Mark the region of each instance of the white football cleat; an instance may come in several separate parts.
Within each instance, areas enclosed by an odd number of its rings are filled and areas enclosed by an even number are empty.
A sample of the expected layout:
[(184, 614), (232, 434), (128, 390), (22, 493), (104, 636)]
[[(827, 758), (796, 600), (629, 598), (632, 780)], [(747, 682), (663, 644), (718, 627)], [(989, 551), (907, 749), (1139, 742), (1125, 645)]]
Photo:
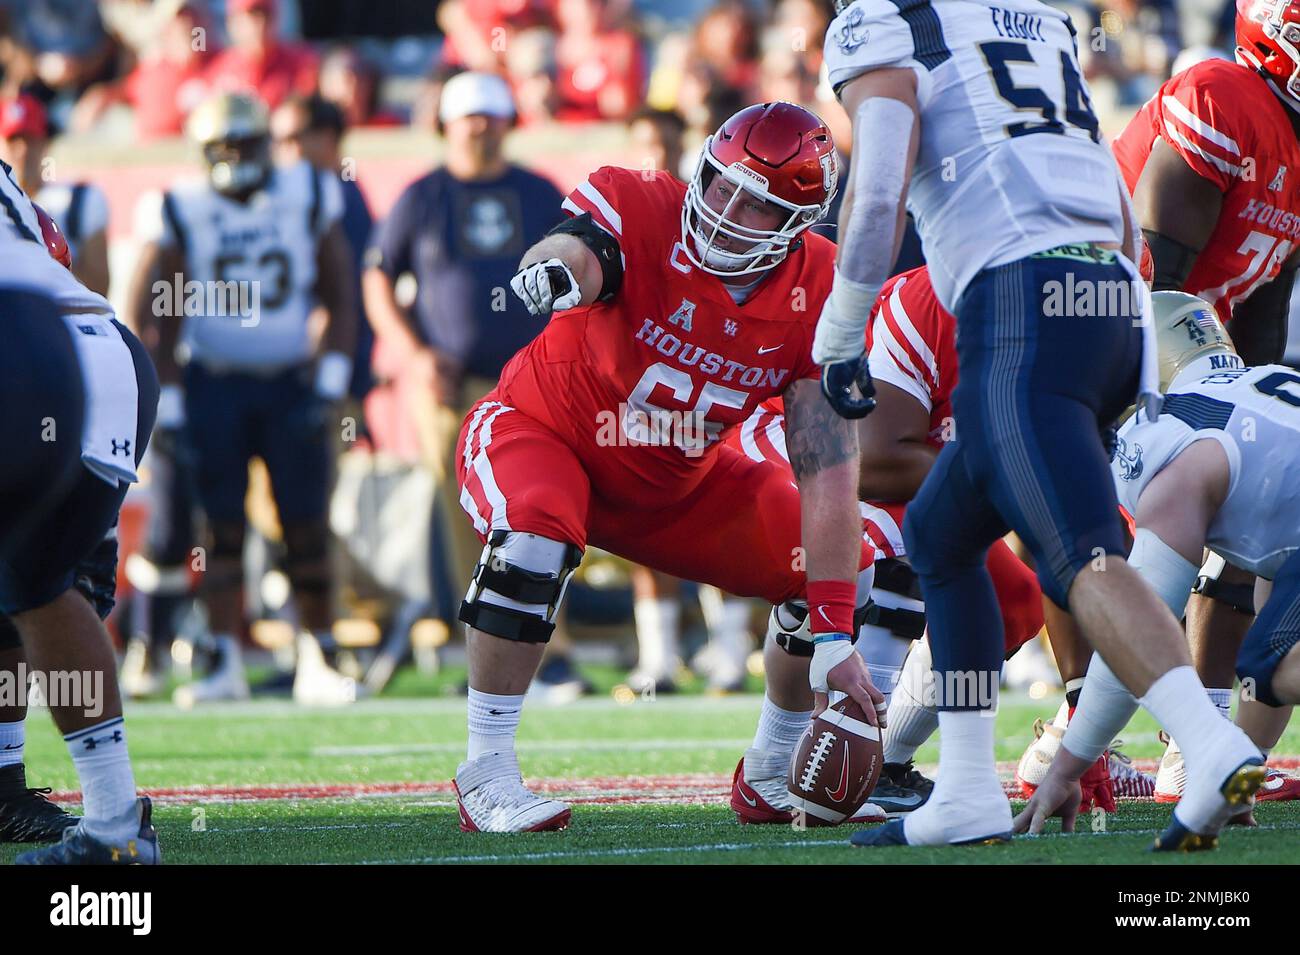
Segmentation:
[(248, 700), (250, 696), (248, 685), (242, 664), (238, 657), (223, 654), (215, 670), (203, 679), (176, 688), (173, 694), (173, 701), (178, 707), (187, 709), (201, 703)]
[(1121, 797), (1151, 799), (1156, 791), (1156, 778), (1134, 767), (1129, 757), (1118, 750), (1122, 743), (1117, 739), (1107, 751), (1108, 770), (1112, 783), (1112, 792), (1115, 797)]
[(343, 675), (328, 664), (315, 637), (305, 633), (298, 636), (297, 643), (297, 661), (293, 686), (293, 697), (295, 704), (311, 706), (339, 706), (354, 703), (363, 691), (354, 679)]
[(562, 830), (569, 825), (572, 810), (563, 803), (540, 796), (527, 789), (523, 783), (516, 754), (512, 752), (486, 754), (459, 765), (453, 784), (457, 797), (461, 831), (466, 832), (536, 832)]
[(1062, 709), (1051, 722), (1044, 723), (1041, 719), (1035, 720), (1033, 728), (1036, 738), (1025, 751), (1017, 767), (1016, 781), (1024, 798), (1030, 798), (1046, 776), (1052, 762), (1060, 748), (1065, 729), (1066, 715), (1068, 711), (1062, 703)]
[(855, 825), (881, 823), (888, 821), (888, 815), (884, 808), (868, 801), (844, 821), (844, 824), (851, 824)]
[(1181, 798), (1186, 782), (1186, 770), (1182, 752), (1175, 741), (1161, 730), (1158, 737), (1168, 745), (1160, 763), (1155, 779), (1154, 798), (1157, 803), (1177, 803)]
[(749, 748), (735, 770), (730, 804), (740, 824), (784, 824), (792, 821), (791, 801), (787, 785), (791, 753), (776, 753)]

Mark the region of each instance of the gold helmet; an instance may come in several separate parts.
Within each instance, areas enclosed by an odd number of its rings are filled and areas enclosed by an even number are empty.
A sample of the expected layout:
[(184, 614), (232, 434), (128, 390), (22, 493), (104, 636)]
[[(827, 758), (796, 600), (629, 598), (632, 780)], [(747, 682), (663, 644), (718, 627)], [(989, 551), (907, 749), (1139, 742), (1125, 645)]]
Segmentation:
[(220, 93), (203, 102), (191, 113), (186, 126), (187, 134), (202, 150), (213, 187), (223, 194), (238, 196), (250, 194), (264, 184), (271, 170), (269, 122), (267, 109), (261, 100), (254, 95), (245, 93)]
[(1202, 299), (1187, 293), (1178, 291), (1160, 291), (1152, 293), (1153, 316), (1156, 323), (1161, 392), (1166, 391), (1178, 374), (1194, 362), (1211, 355), (1231, 356), (1231, 360), (1223, 363), (1222, 367), (1244, 367), (1227, 332), (1211, 305)]

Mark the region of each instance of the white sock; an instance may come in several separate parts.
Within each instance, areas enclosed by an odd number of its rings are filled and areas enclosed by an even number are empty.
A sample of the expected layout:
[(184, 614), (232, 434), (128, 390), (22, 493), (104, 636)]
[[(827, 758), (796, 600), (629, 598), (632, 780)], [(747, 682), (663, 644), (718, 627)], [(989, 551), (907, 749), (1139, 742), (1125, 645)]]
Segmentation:
[(678, 643), (680, 616), (680, 602), (675, 598), (639, 598), (634, 603), (634, 618), (639, 650), (637, 669), (656, 677), (670, 676), (679, 658)]
[(1206, 692), (1209, 698), (1224, 719), (1231, 719), (1231, 705), (1233, 693), (1233, 687), (1226, 688), (1206, 688)]
[(66, 735), (64, 739), (68, 746), (81, 785), (84, 814), (81, 826), (94, 837), (110, 843), (132, 838), (138, 834), (138, 824), (135, 814), (136, 788), (129, 758), (123, 718), (117, 717)]
[(778, 707), (765, 694), (758, 726), (753, 743), (753, 748), (767, 752), (792, 753), (800, 738), (809, 725), (812, 711), (791, 711)]
[(468, 728), (469, 732), (467, 758), (473, 760), (484, 754), (496, 752), (513, 752), (516, 733), (520, 721), (524, 695), (499, 695), (482, 692), (470, 687), (468, 693)]
[(726, 659), (735, 661), (743, 665), (755, 646), (750, 627), (750, 603), (746, 600), (734, 598), (726, 598), (721, 603), (721, 608), (714, 625), (709, 632), (709, 641), (719, 648)]
[(25, 719), (15, 722), (0, 722), (0, 767), (22, 763), (25, 741)]
[(884, 695), (884, 703), (887, 708), (891, 701), (894, 690), (901, 676), (901, 667), (868, 662), (867, 666), (873, 685)]
[(929, 845), (967, 841), (1010, 832), (1012, 813), (998, 777), (994, 758), (996, 721), (991, 711), (940, 711), (940, 765), (935, 788), (929, 800), (904, 819), (904, 831), (909, 844)]
[(890, 701), (883, 743), (885, 763), (905, 763), (913, 758), (917, 749), (930, 738), (939, 725), (937, 709), (926, 700), (932, 700), (932, 695), (927, 689), (931, 680), (931, 658), (928, 645), (925, 641), (918, 641), (905, 661)]
[(1216, 706), (1211, 703), (1193, 668), (1186, 664), (1168, 671), (1151, 686), (1141, 703), (1180, 744), (1187, 770), (1187, 781), (1197, 781), (1197, 786), (1185, 786), (1176, 815), (1181, 823), (1196, 832), (1212, 831), (1222, 824), (1222, 800), (1217, 788), (1232, 770), (1249, 757), (1258, 755), (1258, 750), (1234, 724), (1222, 718)]

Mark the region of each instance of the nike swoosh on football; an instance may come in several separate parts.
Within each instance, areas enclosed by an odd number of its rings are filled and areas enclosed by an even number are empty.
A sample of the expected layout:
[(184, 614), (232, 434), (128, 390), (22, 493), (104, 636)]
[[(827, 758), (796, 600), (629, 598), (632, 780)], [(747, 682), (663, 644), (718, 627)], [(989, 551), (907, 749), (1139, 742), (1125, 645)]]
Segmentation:
[(848, 769), (850, 758), (850, 744), (846, 739), (844, 755), (841, 765), (841, 779), (838, 785), (834, 791), (827, 789), (828, 798), (835, 802), (841, 802), (847, 797), (848, 791)]
[(758, 354), (762, 355), (782, 348), (784, 343), (775, 346), (765, 347), (758, 347)]

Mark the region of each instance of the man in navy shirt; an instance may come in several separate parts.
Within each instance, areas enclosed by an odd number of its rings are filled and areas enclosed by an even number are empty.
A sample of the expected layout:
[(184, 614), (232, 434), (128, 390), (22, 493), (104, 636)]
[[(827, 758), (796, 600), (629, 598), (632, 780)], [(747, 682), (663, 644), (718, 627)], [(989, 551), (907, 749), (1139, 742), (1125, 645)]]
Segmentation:
[[(421, 434), (422, 453), (439, 478), (440, 521), (452, 543), (451, 581), (468, 580), (482, 548), (460, 508), (452, 458), (460, 426), (469, 408), (493, 387), (508, 360), (543, 329), (510, 291), (510, 280), (524, 251), (561, 220), (563, 196), (550, 181), (506, 161), (502, 146), (516, 116), (509, 85), (495, 75), (468, 72), (455, 75), (445, 84), (439, 110), (439, 127), (447, 142), (446, 163), (409, 185), (371, 236), (363, 279), (365, 311), (376, 336), (377, 386), (382, 389), (396, 377), (413, 377), (417, 401), (406, 406)], [(410, 308), (398, 303), (398, 280), (409, 273), (415, 280), (416, 292)], [(386, 356), (400, 356), (401, 371), (392, 376)]]

